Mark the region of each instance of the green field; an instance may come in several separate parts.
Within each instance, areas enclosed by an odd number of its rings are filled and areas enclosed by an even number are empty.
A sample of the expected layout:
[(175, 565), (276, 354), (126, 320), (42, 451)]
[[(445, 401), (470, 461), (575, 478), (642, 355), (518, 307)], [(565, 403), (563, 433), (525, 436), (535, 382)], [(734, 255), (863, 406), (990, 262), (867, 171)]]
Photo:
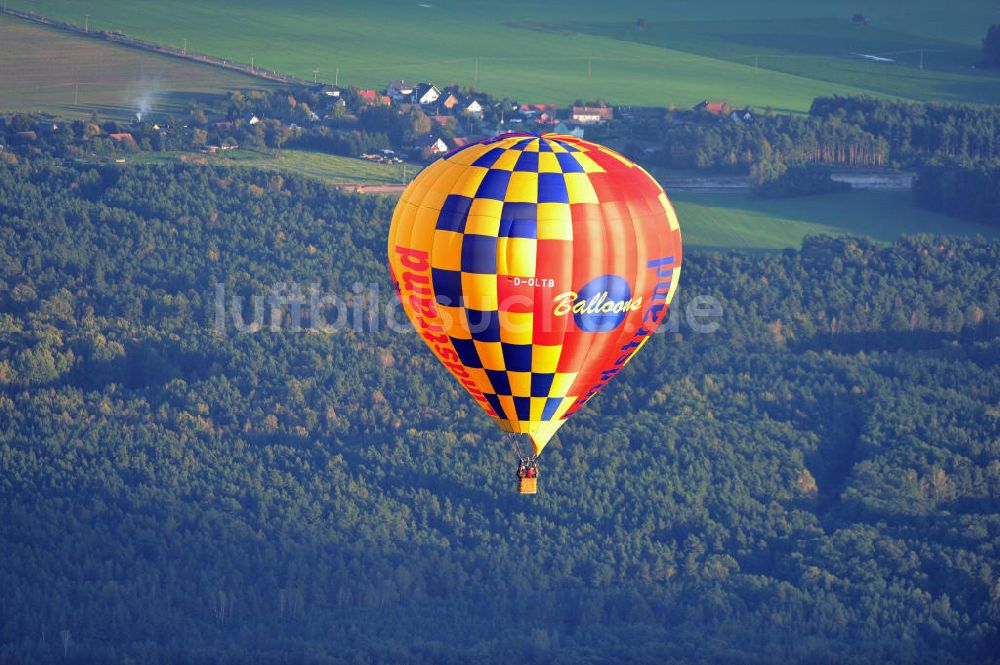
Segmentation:
[(192, 100), (208, 102), (229, 90), (271, 86), (269, 82), (222, 69), (82, 37), (0, 14), (0, 112), (26, 111), (33, 112), (43, 111), (64, 117), (81, 117), (96, 112), (103, 118), (127, 118), (135, 114), (144, 96), (151, 103), (150, 111), (175, 113), (183, 111)]
[[(580, 27), (598, 34), (613, 34), (620, 39), (670, 48), (721, 59), (749, 67), (753, 79), (759, 79), (761, 71), (777, 71), (811, 80), (862, 88), (872, 93), (929, 101), (1000, 103), (1000, 72), (978, 71), (972, 66), (981, 56), (979, 44), (970, 44), (901, 31), (894, 20), (882, 26), (857, 27), (847, 17), (829, 18), (761, 20), (666, 21), (647, 25), (645, 30), (638, 32), (631, 26), (621, 25), (610, 31), (606, 25), (591, 24)], [(860, 54), (891, 58), (894, 62), (881, 62), (863, 58)]]
[(405, 172), (402, 164), (382, 164), (349, 157), (299, 150), (282, 150), (269, 153), (253, 153), (246, 156), (243, 164), (286, 171), (319, 179), (332, 184), (350, 183), (371, 184), (402, 184), (405, 178), (410, 181), (422, 166), (417, 164), (405, 164)]
[(842, 235), (846, 234), (867, 236), (883, 242), (891, 242), (903, 234), (940, 233), (994, 237), (1000, 236), (1000, 231), (994, 227), (962, 221), (914, 207), (910, 192), (858, 190), (848, 193), (774, 200), (760, 200), (743, 193), (704, 194), (700, 193), (675, 193), (670, 196), (679, 217), (686, 246), (771, 250), (800, 246), (803, 237), (816, 234)]
[[(350, 157), (300, 150), (283, 149), (272, 151), (236, 150), (210, 155), (199, 153), (143, 153), (129, 157), (129, 161), (137, 163), (170, 162), (180, 159), (232, 167), (254, 167), (307, 176), (331, 184), (351, 184), (374, 185), (402, 184), (404, 176), (404, 167), (400, 164), (381, 164)], [(414, 164), (405, 164), (405, 178), (411, 179), (422, 166)]]
[[(142, 38), (180, 46), (186, 38), (189, 49), (246, 62), (253, 57), (257, 65), (311, 79), (315, 68), (321, 80), (360, 85), (381, 87), (394, 78), (464, 84), (527, 101), (567, 104), (578, 98), (603, 98), (615, 103), (690, 105), (706, 97), (784, 110), (805, 110), (816, 95), (865, 93), (989, 103), (1000, 102), (1000, 75), (969, 68), (978, 58), (979, 43), (989, 25), (1000, 19), (991, 0), (965, 0), (947, 5), (924, 0), (901, 7), (892, 1), (804, 3), (781, 0), (747, 3), (731, 0), (682, 6), (650, 0), (603, 2), (496, 3), (485, 0), (402, 1), (362, 3), (295, 0), (279, 5), (261, 0), (171, 3), (136, 0), (124, 12), (119, 1), (95, 0), (83, 6), (71, 0), (11, 0), (10, 5), (79, 23), (88, 11), (91, 29), (120, 30)], [(851, 24), (850, 17), (864, 10), (872, 22), (866, 29)], [(893, 64), (862, 59), (857, 52), (895, 58)], [(646, 30), (636, 31), (638, 17), (646, 20)], [(921, 48), (924, 52), (924, 69), (919, 69)]]

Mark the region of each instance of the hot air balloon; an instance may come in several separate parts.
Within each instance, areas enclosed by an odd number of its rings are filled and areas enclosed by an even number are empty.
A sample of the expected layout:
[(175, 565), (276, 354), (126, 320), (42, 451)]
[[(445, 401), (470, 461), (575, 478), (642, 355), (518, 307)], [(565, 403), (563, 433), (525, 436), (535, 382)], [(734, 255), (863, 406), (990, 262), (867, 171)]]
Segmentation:
[(404, 310), (433, 353), (503, 430), (530, 438), (530, 454), (519, 453), (518, 476), (522, 493), (535, 493), (538, 455), (563, 423), (600, 391), (630, 360), (664, 319), (677, 286), (681, 265), (681, 238), (677, 217), (664, 191), (644, 169), (613, 150), (571, 135), (510, 133), (464, 145), (427, 166), (406, 188), (394, 212), (388, 239), (389, 267)]

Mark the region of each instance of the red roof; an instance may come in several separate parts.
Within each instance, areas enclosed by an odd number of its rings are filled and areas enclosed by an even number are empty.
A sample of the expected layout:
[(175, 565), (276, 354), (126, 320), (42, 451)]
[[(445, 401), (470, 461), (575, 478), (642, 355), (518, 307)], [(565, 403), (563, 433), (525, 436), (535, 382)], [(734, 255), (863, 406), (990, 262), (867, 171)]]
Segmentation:
[(376, 90), (372, 89), (367, 89), (363, 90), (359, 90), (358, 93), (362, 98), (369, 102), (373, 103), (377, 100), (378, 96)]
[(458, 148), (465, 146), (470, 140), (466, 137), (456, 137), (452, 139), (453, 147)]
[(437, 124), (441, 126), (447, 125), (452, 116), (445, 115), (433, 115), (435, 116), (430, 116), (430, 120)]
[(723, 115), (725, 103), (713, 103), (706, 100), (694, 107), (697, 109), (703, 108), (710, 113), (714, 115)]
[(117, 141), (135, 142), (134, 139), (130, 133), (113, 133), (108, 135), (114, 140)]
[(528, 111), (530, 110), (542, 112), (551, 112), (555, 110), (555, 106), (551, 104), (522, 104), (519, 108), (523, 111)]

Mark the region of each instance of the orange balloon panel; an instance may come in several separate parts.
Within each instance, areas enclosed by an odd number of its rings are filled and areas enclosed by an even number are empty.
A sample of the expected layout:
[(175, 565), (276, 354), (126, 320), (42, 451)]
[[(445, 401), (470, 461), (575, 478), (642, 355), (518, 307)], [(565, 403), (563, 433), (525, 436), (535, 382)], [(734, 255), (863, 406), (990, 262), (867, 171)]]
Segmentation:
[(568, 135), (515, 133), (473, 143), (447, 154), (424, 169), (405, 190), (393, 214), (388, 247), (390, 269), (405, 311), (430, 348), (488, 414), (506, 431), (530, 435), (537, 455), (562, 423), (613, 378), (663, 321), (677, 285), (681, 264), (681, 237), (676, 215), (662, 189), (645, 170), (611, 149)]

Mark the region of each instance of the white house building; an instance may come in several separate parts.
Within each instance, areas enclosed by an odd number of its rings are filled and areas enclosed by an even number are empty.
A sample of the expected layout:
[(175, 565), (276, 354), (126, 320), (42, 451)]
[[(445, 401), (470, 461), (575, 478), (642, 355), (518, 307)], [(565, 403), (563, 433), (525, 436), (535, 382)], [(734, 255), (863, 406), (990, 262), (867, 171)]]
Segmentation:
[(441, 91), (434, 85), (429, 83), (421, 83), (417, 85), (413, 96), (417, 103), (421, 105), (427, 105), (435, 103), (441, 95)]
[(425, 146), (425, 150), (433, 154), (441, 154), (446, 152), (450, 149), (447, 144), (443, 139), (439, 137), (430, 142)]
[(483, 113), (483, 107), (477, 100), (473, 99), (465, 105), (464, 110), (472, 115), (478, 119), (482, 119)]

